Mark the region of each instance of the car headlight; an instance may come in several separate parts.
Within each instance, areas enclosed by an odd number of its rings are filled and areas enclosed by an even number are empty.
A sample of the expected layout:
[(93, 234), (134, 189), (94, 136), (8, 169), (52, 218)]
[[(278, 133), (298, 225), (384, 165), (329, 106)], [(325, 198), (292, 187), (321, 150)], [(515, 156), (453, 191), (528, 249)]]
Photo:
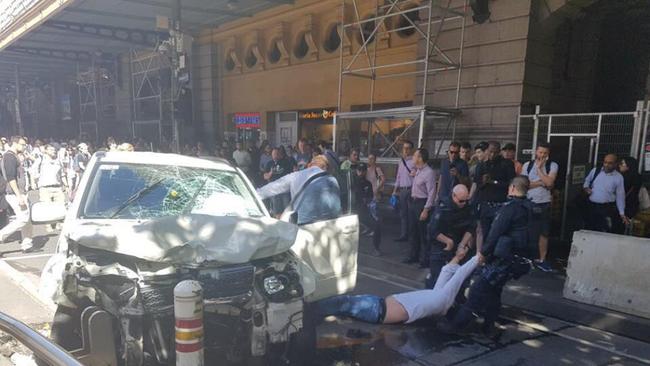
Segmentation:
[(286, 288), (285, 287), (283, 283), (277, 276), (273, 275), (268, 277), (264, 278), (263, 282), (263, 286), (265, 291), (268, 295), (273, 295), (282, 291)]

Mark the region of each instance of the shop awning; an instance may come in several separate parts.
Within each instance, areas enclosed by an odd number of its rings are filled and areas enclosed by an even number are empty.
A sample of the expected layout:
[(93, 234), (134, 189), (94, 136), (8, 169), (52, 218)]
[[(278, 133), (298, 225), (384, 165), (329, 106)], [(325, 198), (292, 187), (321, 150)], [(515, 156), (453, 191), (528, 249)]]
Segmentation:
[[(11, 3), (0, 14), (0, 82), (15, 82), (15, 67), (19, 68), (22, 77), (37, 76), (74, 75), (78, 64), (88, 63), (93, 54), (119, 54), (133, 48), (153, 48), (156, 34), (165, 35), (157, 27), (157, 17), (172, 18), (174, 0), (46, 0), (42, 1), (26, 0), (0, 0), (0, 4)], [(292, 0), (181, 0), (181, 31), (195, 37), (202, 29), (213, 28), (240, 18), (250, 17), (259, 12), (275, 6), (292, 3)]]

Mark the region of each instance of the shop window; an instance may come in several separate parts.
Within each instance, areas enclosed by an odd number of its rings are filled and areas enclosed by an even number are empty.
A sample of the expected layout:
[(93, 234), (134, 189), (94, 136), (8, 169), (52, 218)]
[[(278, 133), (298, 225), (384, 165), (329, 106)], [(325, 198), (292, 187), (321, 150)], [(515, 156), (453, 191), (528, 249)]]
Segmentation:
[(360, 26), (361, 31), (357, 36), (357, 41), (362, 45), (364, 44), (364, 40), (366, 40), (368, 44), (372, 43), (375, 39), (375, 35), (372, 34), (375, 29), (376, 25), (376, 20), (369, 21), (370, 17), (366, 17), (363, 22)]
[(253, 47), (250, 47), (247, 52), (245, 60), (246, 65), (248, 68), (252, 68), (257, 64), (258, 60), (258, 59), (253, 51)]
[(225, 61), (225, 66), (226, 70), (230, 72), (235, 70), (236, 64), (236, 63), (234, 59), (232, 51), (229, 51)]
[(298, 41), (294, 49), (294, 54), (298, 59), (302, 59), (306, 56), (309, 51), (309, 45), (306, 38), (306, 33), (302, 33), (298, 38)]
[(338, 28), (338, 24), (334, 24), (330, 26), (325, 38), (323, 46), (325, 50), (330, 53), (334, 52), (340, 47), (341, 43), (341, 38), (339, 34)]
[(282, 55), (281, 51), (278, 45), (278, 40), (274, 40), (271, 44), (272, 44), (271, 48), (269, 51), (267, 56), (270, 63), (273, 64), (278, 63)]
[(416, 30), (413, 26), (413, 24), (417, 25), (420, 21), (419, 10), (413, 10), (406, 13), (399, 15), (399, 19), (396, 23), (396, 27), (398, 35), (404, 38), (410, 37), (415, 34)]

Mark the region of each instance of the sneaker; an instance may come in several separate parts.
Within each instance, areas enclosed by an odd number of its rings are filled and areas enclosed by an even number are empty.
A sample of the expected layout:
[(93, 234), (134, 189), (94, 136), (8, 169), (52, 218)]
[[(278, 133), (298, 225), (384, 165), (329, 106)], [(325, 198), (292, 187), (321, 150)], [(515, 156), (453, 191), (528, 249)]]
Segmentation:
[(21, 243), (21, 249), (23, 252), (24, 253), (30, 252), (33, 248), (33, 242), (31, 238), (25, 238), (27, 239), (23, 239)]
[(548, 273), (554, 272), (550, 264), (546, 261), (535, 261), (534, 263), (535, 267), (541, 271)]

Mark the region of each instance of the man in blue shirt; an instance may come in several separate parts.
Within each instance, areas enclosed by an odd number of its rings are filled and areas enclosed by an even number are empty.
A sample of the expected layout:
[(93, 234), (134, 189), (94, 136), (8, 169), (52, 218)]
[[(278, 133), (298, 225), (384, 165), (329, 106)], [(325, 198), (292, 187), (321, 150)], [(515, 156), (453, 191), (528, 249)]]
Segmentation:
[(624, 224), (628, 224), (629, 220), (625, 215), (625, 197), (624, 180), (621, 174), (615, 170), (617, 162), (617, 156), (613, 154), (609, 154), (605, 156), (602, 167), (592, 169), (586, 178), (583, 187), (586, 194), (588, 195), (589, 207), (586, 213), (585, 222), (586, 229), (596, 231), (609, 232), (622, 234), (624, 230)]
[(447, 204), (451, 204), (451, 198), (452, 188), (461, 182), (459, 181), (460, 177), (469, 177), (469, 169), (467, 164), (464, 160), (460, 159), (460, 151), (461, 147), (459, 142), (454, 141), (450, 144), (448, 152), (448, 159), (444, 159), (441, 163), (440, 174), (440, 181), (438, 195), (438, 201)]

